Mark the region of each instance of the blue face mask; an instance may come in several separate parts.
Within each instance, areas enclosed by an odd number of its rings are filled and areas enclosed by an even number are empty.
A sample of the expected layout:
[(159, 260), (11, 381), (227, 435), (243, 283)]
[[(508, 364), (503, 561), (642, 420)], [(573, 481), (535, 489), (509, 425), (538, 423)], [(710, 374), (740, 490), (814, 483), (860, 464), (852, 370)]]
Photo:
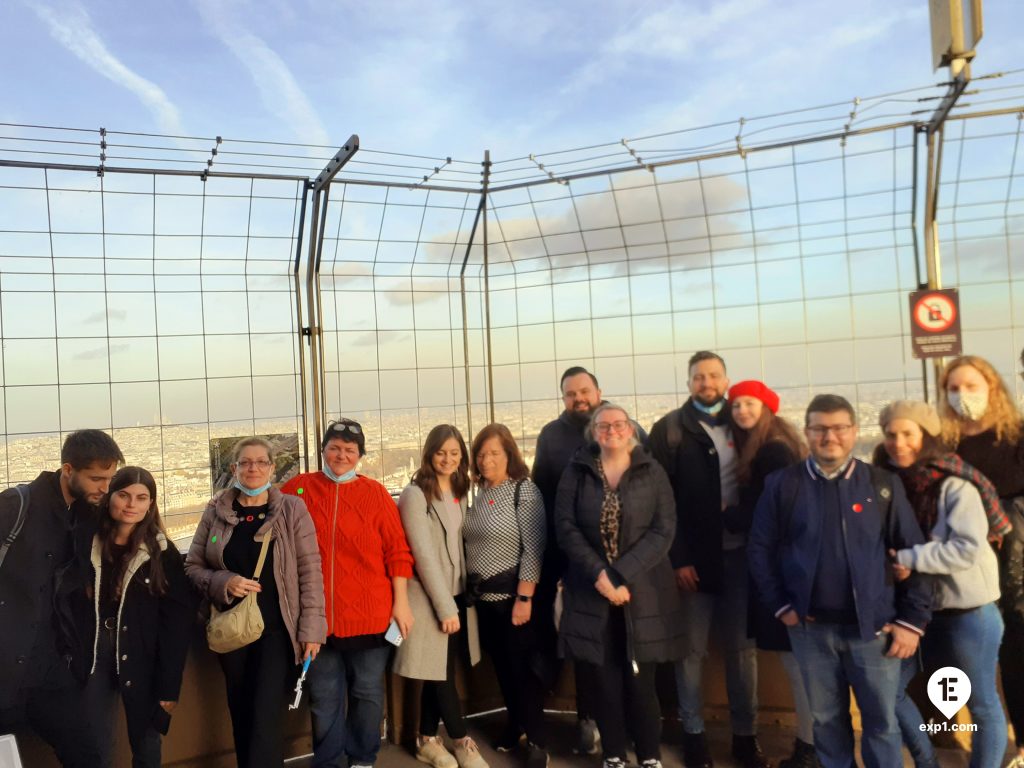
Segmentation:
[(331, 480), (336, 483), (346, 482), (355, 478), (356, 474), (356, 469), (354, 468), (341, 475), (337, 475), (325, 464), (322, 471)]
[(236, 479), (233, 487), (237, 489), (247, 496), (252, 497), (258, 496), (266, 491), (271, 487), (270, 481), (255, 489), (244, 486)]
[(695, 399), (692, 401), (695, 408), (704, 413), (714, 416), (718, 415), (724, 406), (725, 400), (723, 399), (711, 406), (706, 406)]

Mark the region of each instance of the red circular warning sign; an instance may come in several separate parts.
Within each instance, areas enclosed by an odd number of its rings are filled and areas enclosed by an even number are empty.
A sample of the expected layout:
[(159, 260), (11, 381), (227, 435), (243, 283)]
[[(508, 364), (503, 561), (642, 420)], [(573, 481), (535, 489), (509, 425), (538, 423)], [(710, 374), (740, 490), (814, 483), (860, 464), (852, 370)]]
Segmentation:
[(956, 318), (956, 308), (949, 297), (940, 293), (928, 293), (920, 298), (914, 306), (912, 316), (915, 323), (921, 330), (933, 333), (943, 332), (952, 326)]

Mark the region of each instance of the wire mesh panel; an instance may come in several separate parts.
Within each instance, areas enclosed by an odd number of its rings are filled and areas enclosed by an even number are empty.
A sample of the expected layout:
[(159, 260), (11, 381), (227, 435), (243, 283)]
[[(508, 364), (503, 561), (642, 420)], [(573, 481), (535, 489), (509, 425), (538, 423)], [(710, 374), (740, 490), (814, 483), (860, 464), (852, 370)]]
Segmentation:
[(558, 410), (557, 383), (563, 369), (581, 363), (596, 373), (606, 398), (624, 403), (645, 426), (686, 398), (687, 360), (696, 349), (715, 349), (727, 359), (731, 379), (761, 378), (780, 390), (787, 414), (798, 419), (812, 391), (839, 391), (858, 404), (866, 424), (873, 424), (879, 407), (892, 398), (922, 395), (921, 365), (911, 359), (906, 333), (905, 292), (917, 287), (912, 216), (914, 133), (908, 128), (856, 137), (607, 175), (492, 192), (489, 276), (496, 411), (528, 443)]
[[(479, 196), (467, 193), (346, 184), (333, 184), (327, 215), (320, 279), (322, 309), (326, 412), (329, 419), (342, 415), (359, 420), (365, 428), (368, 449), (360, 470), (400, 491), (419, 462), (421, 445), (429, 429), (439, 423), (454, 423), (467, 433), (462, 310), (458, 275), (466, 250)], [(482, 336), (475, 330), (471, 342), (480, 357)]]
[(157, 478), (162, 509), (172, 530), (189, 528), (211, 492), (211, 439), (256, 434), (294, 434), (302, 430), (302, 394), (298, 379), (296, 315), (291, 277), (302, 185), (293, 182), (170, 176), (157, 174), (106, 174), (40, 169), (5, 169), (0, 178), (0, 336), (2, 343), (2, 431), (5, 439), (0, 484), (24, 481), (59, 464), (59, 448), (66, 432), (89, 427), (111, 430), (129, 462), (149, 468)]

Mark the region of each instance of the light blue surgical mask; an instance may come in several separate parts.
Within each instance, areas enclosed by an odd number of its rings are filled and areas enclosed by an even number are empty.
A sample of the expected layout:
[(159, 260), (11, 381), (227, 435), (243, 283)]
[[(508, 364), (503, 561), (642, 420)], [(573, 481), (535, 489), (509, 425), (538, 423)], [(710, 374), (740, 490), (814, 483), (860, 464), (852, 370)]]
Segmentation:
[(266, 491), (271, 487), (271, 483), (268, 482), (257, 488), (248, 488), (242, 484), (236, 479), (233, 487), (237, 489), (247, 496), (252, 497), (258, 496)]
[(712, 406), (705, 406), (694, 398), (693, 404), (698, 410), (708, 415), (717, 416), (725, 405), (725, 399), (720, 400)]
[(356, 469), (354, 468), (341, 475), (337, 475), (325, 464), (322, 470), (325, 475), (334, 482), (337, 483), (347, 482), (355, 478), (356, 474)]

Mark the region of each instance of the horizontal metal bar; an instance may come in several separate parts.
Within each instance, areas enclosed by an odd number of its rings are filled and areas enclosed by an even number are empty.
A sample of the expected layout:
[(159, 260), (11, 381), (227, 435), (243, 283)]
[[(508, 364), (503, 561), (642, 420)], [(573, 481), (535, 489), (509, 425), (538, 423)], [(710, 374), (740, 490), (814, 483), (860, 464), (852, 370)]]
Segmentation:
[(0, 167), (14, 167), (53, 170), (86, 171), (96, 173), (118, 173), (144, 175), (161, 175), (203, 178), (208, 177), (293, 181), (308, 181), (308, 176), (218, 171), (202, 171), (156, 168), (138, 168), (100, 165), (89, 165), (20, 161), (0, 159)]

